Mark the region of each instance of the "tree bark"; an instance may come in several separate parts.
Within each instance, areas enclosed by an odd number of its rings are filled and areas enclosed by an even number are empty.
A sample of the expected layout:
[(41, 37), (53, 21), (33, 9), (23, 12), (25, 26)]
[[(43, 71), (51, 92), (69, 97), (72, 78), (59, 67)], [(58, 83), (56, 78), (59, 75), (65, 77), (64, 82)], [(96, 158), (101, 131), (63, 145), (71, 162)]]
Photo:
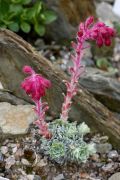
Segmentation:
[[(61, 110), (61, 106), (63, 101), (62, 93), (66, 90), (65, 86), (62, 80), (67, 78), (63, 72), (58, 70), (54, 68), (50, 61), (44, 58), (41, 54), (37, 53), (31, 45), (26, 42), (16, 34), (7, 30), (0, 30), (0, 79), (5, 89), (9, 90), (18, 97), (30, 102), (30, 99), (28, 98), (20, 87), (21, 82), (24, 78), (24, 74), (22, 73), (22, 69), (24, 65), (29, 65), (33, 67), (36, 72), (41, 74), (47, 78), (52, 82), (52, 88), (47, 91), (46, 100), (48, 101), (50, 108), (50, 113), (54, 113), (57, 118)], [(70, 118), (75, 121), (81, 122), (85, 121), (91, 128), (93, 130), (95, 130), (107, 135), (108, 135), (113, 145), (120, 147), (120, 121), (115, 117), (113, 113), (111, 112), (103, 105), (98, 101), (86, 90), (80, 86), (77, 94), (73, 100), (72, 109), (70, 113)]]

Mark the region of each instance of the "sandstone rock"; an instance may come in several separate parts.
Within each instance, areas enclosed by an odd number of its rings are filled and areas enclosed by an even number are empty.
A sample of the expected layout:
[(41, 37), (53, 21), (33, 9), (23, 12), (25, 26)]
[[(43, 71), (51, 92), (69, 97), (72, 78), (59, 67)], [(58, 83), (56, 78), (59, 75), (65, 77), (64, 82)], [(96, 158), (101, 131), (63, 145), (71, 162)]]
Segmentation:
[(9, 134), (14, 135), (23, 134), (27, 133), (29, 126), (35, 119), (35, 115), (33, 109), (32, 111), (33, 106), (31, 105), (19, 105), (15, 106), (4, 102), (5, 103), (0, 103), (0, 128), (3, 134)]
[(101, 101), (103, 104), (113, 111), (118, 112), (120, 112), (120, 83), (116, 79), (112, 78), (113, 74), (107, 73), (106, 72), (91, 68), (87, 68), (86, 72), (87, 73), (83, 75), (80, 80), (80, 84), (84, 87), (89, 91), (92, 93), (93, 93), (97, 100)]

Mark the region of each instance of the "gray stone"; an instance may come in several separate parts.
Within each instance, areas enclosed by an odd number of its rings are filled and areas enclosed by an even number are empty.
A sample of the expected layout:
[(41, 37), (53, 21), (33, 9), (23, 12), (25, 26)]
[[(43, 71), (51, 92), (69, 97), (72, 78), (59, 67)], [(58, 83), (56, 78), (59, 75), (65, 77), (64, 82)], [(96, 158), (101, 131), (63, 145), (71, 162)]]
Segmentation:
[(114, 163), (109, 163), (105, 165), (102, 167), (102, 169), (103, 171), (107, 173), (107, 172), (111, 172), (111, 174), (114, 170)]
[(105, 2), (102, 2), (96, 5), (96, 13), (99, 18), (106, 23), (111, 24), (111, 22), (119, 22), (120, 20), (120, 18), (113, 12), (112, 5), (109, 4)]
[(111, 110), (119, 113), (120, 111), (120, 85), (119, 80), (118, 82), (115, 78), (111, 78), (114, 77), (114, 74), (106, 73), (106, 72), (91, 68), (87, 68), (86, 71), (86, 72), (80, 79), (80, 84), (84, 87), (90, 92), (93, 94), (94, 94), (95, 98), (100, 101)]
[(5, 103), (0, 103), (0, 128), (3, 134), (9, 134), (13, 135), (26, 134), (28, 130), (29, 126), (35, 119), (35, 114), (33, 110), (32, 111), (33, 106), (31, 105), (19, 105), (15, 106), (4, 102)]
[(120, 172), (114, 174), (107, 180), (120, 180)]
[(28, 104), (27, 102), (11, 94), (11, 92), (4, 89), (0, 89), (0, 102), (7, 102), (12, 104), (15, 105)]
[(117, 151), (115, 150), (111, 151), (108, 153), (108, 158), (112, 159), (117, 158), (119, 157), (117, 156), (119, 156)]
[(59, 174), (59, 175), (53, 178), (53, 180), (64, 180), (65, 179), (63, 174)]
[(109, 152), (112, 148), (112, 145), (108, 143), (104, 143), (102, 144), (96, 144), (96, 149), (98, 153), (105, 154)]
[(8, 151), (8, 147), (6, 146), (2, 146), (0, 149), (2, 154), (4, 154), (5, 155)]
[(34, 175), (34, 179), (32, 180), (41, 180), (41, 177), (37, 175)]
[(27, 175), (28, 180), (41, 180), (41, 177), (37, 175), (35, 175), (29, 174), (31, 175)]
[(0, 180), (10, 180), (8, 178), (0, 177)]
[(5, 158), (6, 163), (5, 168), (8, 169), (15, 164), (15, 157), (13, 155), (9, 156), (6, 160)]

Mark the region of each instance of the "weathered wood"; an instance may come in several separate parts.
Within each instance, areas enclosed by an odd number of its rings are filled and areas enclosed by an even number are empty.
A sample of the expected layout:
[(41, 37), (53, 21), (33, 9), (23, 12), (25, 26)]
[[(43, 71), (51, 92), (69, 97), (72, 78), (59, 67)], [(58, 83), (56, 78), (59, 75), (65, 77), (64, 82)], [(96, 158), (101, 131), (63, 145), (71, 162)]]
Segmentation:
[[(66, 79), (66, 75), (61, 71), (56, 70), (50, 62), (35, 51), (31, 45), (26, 42), (21, 38), (14, 33), (7, 30), (0, 30), (0, 79), (5, 89), (9, 89), (12, 93), (21, 98), (25, 100), (29, 101), (28, 97), (24, 93), (20, 86), (21, 81), (25, 78), (22, 72), (23, 65), (30, 65), (34, 68), (36, 72), (40, 73), (47, 78), (52, 81), (52, 87), (47, 93), (46, 98), (49, 104), (50, 108), (50, 112), (53, 113), (53, 111), (57, 117), (61, 109), (61, 105), (63, 101), (62, 93), (65, 92), (65, 85), (61, 80)], [(72, 109), (70, 114), (70, 118), (79, 122), (85, 121), (91, 128), (100, 132), (108, 135), (113, 144), (120, 147), (120, 121), (104, 106), (99, 102), (87, 91), (83, 88), (79, 86), (79, 91), (75, 98), (74, 97)]]

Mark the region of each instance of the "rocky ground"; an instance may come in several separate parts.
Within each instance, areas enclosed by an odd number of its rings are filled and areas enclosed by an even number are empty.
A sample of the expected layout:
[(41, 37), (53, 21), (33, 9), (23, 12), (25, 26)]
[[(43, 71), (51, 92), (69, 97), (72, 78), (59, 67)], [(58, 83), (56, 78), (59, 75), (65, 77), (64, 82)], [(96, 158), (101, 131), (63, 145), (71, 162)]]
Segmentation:
[[(37, 134), (37, 128), (35, 131), (33, 124), (30, 129), (29, 134), (23, 137), (8, 138), (3, 141), (0, 146), (0, 176), (13, 180), (64, 180), (62, 179), (69, 180), (82, 180), (80, 179), (89, 180), (114, 180), (117, 175), (120, 179), (120, 174), (116, 172), (120, 172), (120, 152), (112, 148), (112, 145), (108, 141), (108, 136), (92, 135), (92, 141), (96, 143), (97, 153), (90, 157), (86, 163), (77, 165), (75, 164), (68, 164), (60, 165), (49, 160), (49, 158), (42, 155), (37, 152), (38, 146), (40, 146), (39, 140), (36, 140), (34, 134), (38, 135)], [(51, 119), (51, 116), (46, 118)]]

